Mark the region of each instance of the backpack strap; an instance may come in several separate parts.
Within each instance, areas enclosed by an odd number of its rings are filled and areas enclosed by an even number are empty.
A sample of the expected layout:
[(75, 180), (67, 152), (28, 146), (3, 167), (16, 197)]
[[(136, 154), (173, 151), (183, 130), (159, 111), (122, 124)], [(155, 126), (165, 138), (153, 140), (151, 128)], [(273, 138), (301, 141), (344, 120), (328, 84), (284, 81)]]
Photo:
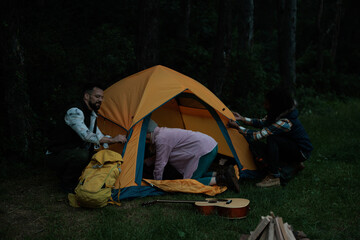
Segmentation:
[(111, 198), (108, 202), (108, 204), (116, 205), (117, 206), (121, 206), (121, 203), (113, 200), (112, 196)]

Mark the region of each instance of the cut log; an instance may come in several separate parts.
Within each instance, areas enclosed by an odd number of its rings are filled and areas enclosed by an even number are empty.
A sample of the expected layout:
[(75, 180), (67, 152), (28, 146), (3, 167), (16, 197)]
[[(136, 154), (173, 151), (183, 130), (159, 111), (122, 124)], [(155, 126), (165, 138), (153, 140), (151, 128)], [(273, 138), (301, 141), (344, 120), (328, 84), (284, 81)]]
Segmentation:
[(268, 236), (267, 240), (277, 240), (275, 236), (275, 232), (274, 229), (275, 231), (274, 227), (275, 223), (274, 224), (274, 219), (272, 218), (269, 224), (269, 229)]
[(268, 217), (262, 217), (261, 221), (260, 222), (257, 226), (255, 230), (253, 231), (248, 239), (251, 240), (256, 240), (261, 234), (266, 227), (269, 223), (270, 222), (270, 218)]
[(280, 227), (279, 221), (279, 217), (277, 217), (274, 219), (275, 223), (275, 230), (276, 236), (278, 240), (285, 240), (282, 234)]
[(262, 233), (259, 239), (260, 240), (267, 240), (269, 229), (269, 225), (267, 225), (267, 228), (266, 226)]
[(284, 225), (285, 231), (286, 231), (289, 238), (289, 240), (296, 240), (295, 236), (294, 235), (290, 225), (288, 223), (284, 223)]
[(282, 217), (278, 217), (278, 221), (281, 232), (284, 239), (285, 240), (290, 240), (286, 231), (284, 227), (284, 225)]

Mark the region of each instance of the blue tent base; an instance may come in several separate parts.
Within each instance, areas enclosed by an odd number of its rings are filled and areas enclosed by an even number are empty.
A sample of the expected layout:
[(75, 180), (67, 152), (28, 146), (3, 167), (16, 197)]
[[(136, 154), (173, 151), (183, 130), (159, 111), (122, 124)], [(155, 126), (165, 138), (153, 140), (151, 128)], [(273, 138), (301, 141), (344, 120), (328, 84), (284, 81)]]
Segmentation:
[[(120, 200), (136, 198), (142, 197), (153, 196), (163, 195), (166, 193), (165, 192), (157, 188), (149, 186), (131, 186), (133, 187), (128, 187), (120, 189), (113, 189), (112, 192), (112, 197), (114, 201), (120, 201)], [(119, 196), (119, 192), (120, 190), (120, 194)]]

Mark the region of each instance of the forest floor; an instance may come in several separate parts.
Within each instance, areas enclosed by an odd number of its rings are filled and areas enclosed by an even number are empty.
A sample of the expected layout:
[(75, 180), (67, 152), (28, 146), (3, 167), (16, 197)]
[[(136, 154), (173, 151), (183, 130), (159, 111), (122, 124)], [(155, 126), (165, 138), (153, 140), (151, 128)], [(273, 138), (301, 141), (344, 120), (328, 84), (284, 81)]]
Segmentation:
[(231, 220), (215, 216), (204, 216), (196, 213), (191, 205), (176, 205), (160, 204), (145, 208), (140, 204), (155, 199), (194, 200), (206, 197), (193, 194), (170, 194), (159, 197), (150, 197), (123, 201), (121, 206), (110, 206), (100, 209), (83, 209), (73, 208), (68, 205), (67, 196), (58, 187), (58, 180), (51, 171), (40, 168), (36, 169), (25, 164), (14, 164), (3, 169), (0, 184), (0, 239), (7, 239), (202, 239), (239, 239), (241, 234), (247, 234), (255, 229), (261, 217), (267, 215), (271, 211), (280, 216), (297, 230), (303, 230), (310, 239), (360, 239), (360, 205), (358, 201), (360, 193), (360, 100), (353, 99), (346, 101), (337, 101), (321, 103), (303, 112), (301, 119), (309, 134), (315, 148), (311, 158), (305, 164), (305, 169), (301, 172), (285, 186), (266, 189), (257, 188), (254, 181), (241, 181), (241, 193), (227, 191), (217, 196), (222, 198), (239, 197), (249, 199), (251, 209), (247, 218), (240, 220)]

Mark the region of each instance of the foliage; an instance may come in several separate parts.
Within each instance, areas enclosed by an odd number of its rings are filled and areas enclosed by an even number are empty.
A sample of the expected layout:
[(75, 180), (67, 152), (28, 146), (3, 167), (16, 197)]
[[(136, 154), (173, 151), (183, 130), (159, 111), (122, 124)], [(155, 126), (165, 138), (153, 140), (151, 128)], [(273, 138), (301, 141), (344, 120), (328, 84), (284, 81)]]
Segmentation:
[[(270, 76), (264, 70), (262, 65), (257, 58), (253, 54), (245, 53), (239, 53), (232, 58), (229, 74), (228, 75), (229, 77), (224, 87), (224, 94), (223, 99), (225, 103), (231, 109), (239, 111), (248, 116), (255, 116), (259, 114), (259, 110), (263, 109), (262, 105), (263, 101), (264, 93), (268, 90), (266, 82), (271, 82)], [(235, 96), (242, 96), (240, 97), (233, 97)]]
[[(30, 108), (33, 112), (26, 115), (31, 118), (32, 130), (31, 147), (36, 152), (42, 152), (46, 148), (47, 134), (64, 106), (81, 97), (81, 88), (84, 83), (95, 79), (108, 86), (121, 79), (138, 71), (136, 54), (138, 38), (144, 34), (140, 32), (138, 24), (140, 1), (86, 1), (82, 0), (74, 2), (53, 0), (32, 2), (21, 0), (1, 2), (1, 20), (0, 30), (2, 43), (1, 47), (4, 85), (1, 90), (0, 107), (7, 112), (11, 107), (4, 97), (9, 88), (8, 82), (13, 82), (17, 67), (10, 60), (13, 35), (18, 36), (20, 46), (24, 53), (24, 70), (27, 84), (19, 84), (18, 91), (28, 94)], [(342, 18), (336, 58), (331, 55), (335, 14), (337, 9), (336, 0), (332, 0), (325, 4), (321, 24), (323, 31), (323, 51), (319, 56), (318, 47), (317, 19), (319, 11), (318, 1), (298, 0), (297, 32), (297, 89), (299, 102), (307, 103), (305, 91), (313, 95), (356, 96), (360, 90), (359, 71), (359, 29), (353, 27), (360, 21), (354, 6), (355, 0), (344, 1), (343, 7), (346, 12)], [(249, 116), (262, 116), (262, 94), (273, 86), (281, 83), (279, 74), (277, 50), (277, 30), (276, 1), (263, 1), (254, 1), (254, 36), (252, 48), (248, 51), (239, 47), (240, 4), (233, 1), (231, 29), (232, 34), (231, 55), (228, 63), (227, 76), (221, 100), (231, 108)], [(207, 86), (209, 80), (217, 27), (219, 1), (191, 1), (189, 25), (184, 26), (183, 1), (178, 0), (169, 2), (161, 0), (159, 6), (159, 41), (158, 48), (160, 64), (170, 67), (193, 78)], [(9, 128), (1, 128), (0, 136), (10, 139)], [(19, 143), (15, 140), (0, 149), (4, 155), (10, 145), (16, 147)], [(317, 63), (320, 55), (324, 61), (323, 69), (319, 69)], [(188, 27), (188, 36), (183, 34), (184, 27)], [(6, 127), (6, 121), (2, 118), (1, 125)]]

